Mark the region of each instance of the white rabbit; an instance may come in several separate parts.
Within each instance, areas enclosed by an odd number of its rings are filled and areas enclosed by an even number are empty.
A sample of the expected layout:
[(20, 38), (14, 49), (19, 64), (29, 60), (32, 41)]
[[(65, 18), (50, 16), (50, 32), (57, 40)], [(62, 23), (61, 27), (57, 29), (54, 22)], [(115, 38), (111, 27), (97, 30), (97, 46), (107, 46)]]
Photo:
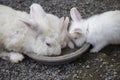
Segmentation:
[[(14, 63), (18, 63), (18, 62), (23, 60), (24, 56), (20, 53), (24, 53), (27, 54), (32, 53), (38, 55), (59, 55), (61, 52), (61, 46), (59, 42), (52, 37), (50, 37), (54, 35), (52, 34), (44, 34), (44, 32), (47, 28), (44, 29), (43, 25), (39, 24), (38, 26), (38, 22), (35, 17), (31, 17), (33, 16), (37, 16), (38, 18), (41, 16), (34, 11), (35, 10), (31, 11), (30, 15), (25, 12), (15, 10), (11, 8), (6, 6), (0, 5), (0, 52), (0, 57), (6, 60), (8, 60)], [(20, 19), (22, 18), (26, 19), (23, 21)], [(49, 30), (48, 33), (50, 33)]]
[(120, 11), (118, 10), (105, 12), (101, 14), (93, 16), (87, 19), (82, 19), (82, 18), (78, 10), (75, 7), (70, 10), (70, 14), (73, 21), (72, 20), (72, 25), (70, 27), (69, 31), (71, 39), (73, 40), (77, 47), (78, 45), (79, 47), (83, 45), (83, 43), (91, 43), (89, 44), (93, 45), (93, 50), (92, 48), (91, 52), (97, 52), (101, 50), (101, 49), (107, 45), (112, 44), (120, 44)]
[[(52, 39), (56, 40), (61, 46), (61, 48), (63, 48), (67, 46), (71, 48), (74, 48), (74, 46), (70, 39), (69, 39), (67, 30), (69, 21), (69, 19), (70, 18), (66, 17), (65, 21), (64, 18), (61, 18), (61, 19), (56, 16), (52, 14), (46, 13), (43, 9), (39, 4), (33, 3), (30, 7), (30, 14), (33, 19), (34, 17), (34, 21), (36, 21), (33, 23), (37, 22), (37, 25), (42, 26), (43, 31), (42, 29), (43, 32), (44, 30), (44, 34), (42, 35), (47, 36), (53, 37)], [(29, 20), (25, 20), (24, 17), (22, 21), (27, 21)], [(52, 44), (52, 42), (50, 41), (47, 42), (51, 42), (51, 44), (49, 43), (51, 46)], [(40, 29), (41, 31), (41, 28)]]

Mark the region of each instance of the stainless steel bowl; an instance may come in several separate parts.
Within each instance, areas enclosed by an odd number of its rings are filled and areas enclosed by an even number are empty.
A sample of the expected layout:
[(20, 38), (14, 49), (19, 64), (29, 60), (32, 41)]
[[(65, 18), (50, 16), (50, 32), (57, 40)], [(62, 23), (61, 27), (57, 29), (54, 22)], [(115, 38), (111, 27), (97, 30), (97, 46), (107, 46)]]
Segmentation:
[(78, 58), (89, 49), (90, 45), (91, 44), (85, 43), (80, 49), (76, 49), (72, 50), (68, 49), (64, 49), (63, 48), (62, 55), (58, 56), (39, 56), (31, 53), (28, 55), (29, 54), (25, 54), (33, 59), (37, 60), (42, 63), (45, 64), (56, 65), (63, 64), (73, 61)]

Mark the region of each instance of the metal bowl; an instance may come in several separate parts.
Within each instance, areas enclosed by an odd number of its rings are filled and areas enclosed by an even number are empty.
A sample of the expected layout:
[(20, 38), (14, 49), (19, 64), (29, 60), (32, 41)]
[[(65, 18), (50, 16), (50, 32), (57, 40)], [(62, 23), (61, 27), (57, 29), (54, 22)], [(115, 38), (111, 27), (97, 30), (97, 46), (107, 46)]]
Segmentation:
[(44, 64), (48, 64), (53, 65), (63, 64), (73, 61), (78, 58), (89, 49), (90, 45), (91, 44), (85, 43), (82, 47), (78, 49), (74, 49), (72, 50), (67, 48), (62, 50), (62, 55), (58, 56), (41, 56), (30, 53), (31, 54), (25, 54), (28, 56), (32, 58), (33, 59), (37, 60), (42, 63)]

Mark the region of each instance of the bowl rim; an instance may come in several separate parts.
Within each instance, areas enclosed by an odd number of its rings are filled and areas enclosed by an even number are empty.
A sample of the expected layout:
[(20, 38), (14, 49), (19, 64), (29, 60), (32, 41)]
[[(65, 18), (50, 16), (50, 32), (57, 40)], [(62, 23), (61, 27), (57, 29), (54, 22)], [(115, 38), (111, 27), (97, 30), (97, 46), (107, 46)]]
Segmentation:
[(78, 58), (90, 48), (90, 44), (86, 43), (82, 46), (82, 47), (74, 52), (72, 52), (69, 54), (57, 56), (52, 57), (48, 56), (43, 56), (39, 55), (41, 56), (33, 54), (32, 53), (26, 54), (27, 56), (33, 59), (37, 60), (42, 63), (45, 64), (53, 64), (51, 65), (58, 64), (64, 64), (72, 61)]

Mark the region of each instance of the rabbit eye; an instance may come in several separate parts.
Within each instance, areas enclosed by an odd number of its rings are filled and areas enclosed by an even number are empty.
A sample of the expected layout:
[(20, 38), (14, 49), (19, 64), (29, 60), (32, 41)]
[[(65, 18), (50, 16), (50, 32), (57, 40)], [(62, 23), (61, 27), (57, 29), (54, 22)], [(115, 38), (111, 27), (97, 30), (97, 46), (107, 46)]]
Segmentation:
[(47, 46), (51, 47), (51, 44), (50, 43), (46, 43)]

